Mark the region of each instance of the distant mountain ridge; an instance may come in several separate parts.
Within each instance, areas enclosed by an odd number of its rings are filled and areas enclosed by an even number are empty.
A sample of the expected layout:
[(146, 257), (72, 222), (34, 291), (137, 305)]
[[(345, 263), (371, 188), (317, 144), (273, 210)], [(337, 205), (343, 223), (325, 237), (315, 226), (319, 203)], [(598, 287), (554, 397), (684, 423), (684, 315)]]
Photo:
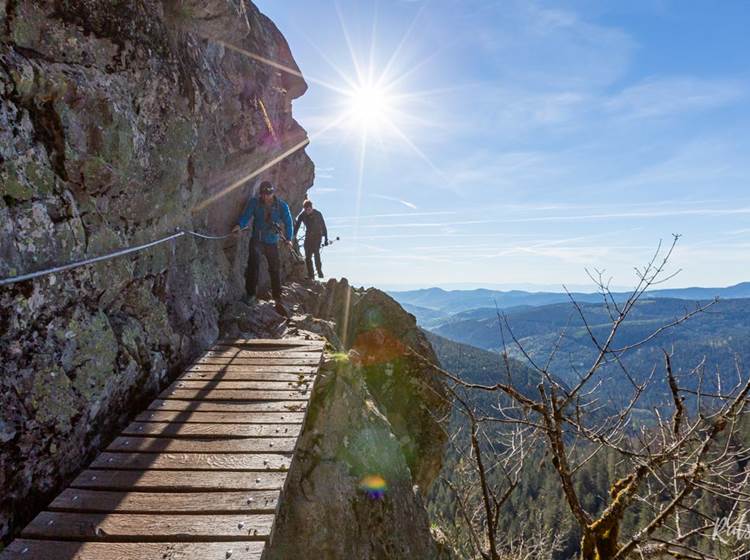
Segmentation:
[[(566, 293), (550, 292), (529, 292), (521, 290), (512, 290), (506, 291), (485, 289), (463, 290), (444, 290), (440, 288), (429, 288), (416, 290), (388, 292), (391, 296), (419, 318), (437, 319), (440, 315), (445, 316), (477, 308), (497, 308), (504, 309), (520, 306), (530, 306), (534, 307), (558, 303), (569, 302), (569, 297)], [(699, 301), (718, 298), (737, 299), (750, 298), (750, 282), (744, 282), (732, 286), (720, 288), (691, 287), (687, 288), (652, 290), (647, 292), (646, 298), (667, 298)], [(598, 293), (573, 292), (572, 296), (581, 303), (596, 303), (602, 301), (602, 296)], [(612, 295), (618, 301), (624, 301), (629, 296), (629, 292), (616, 292)]]

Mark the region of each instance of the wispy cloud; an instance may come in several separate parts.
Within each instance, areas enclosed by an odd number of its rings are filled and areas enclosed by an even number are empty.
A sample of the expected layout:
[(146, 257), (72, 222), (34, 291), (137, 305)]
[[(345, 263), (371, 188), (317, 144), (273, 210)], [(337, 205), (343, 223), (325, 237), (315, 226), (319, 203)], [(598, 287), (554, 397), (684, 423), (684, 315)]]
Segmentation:
[(666, 78), (652, 78), (626, 88), (603, 101), (603, 110), (625, 118), (636, 119), (665, 116), (714, 108), (739, 100), (744, 96), (747, 88), (738, 81), (701, 79), (694, 77), (668, 77)]
[(374, 194), (370, 193), (368, 196), (379, 199), (389, 201), (396, 202), (411, 209), (415, 210), (418, 208), (415, 204), (403, 199), (396, 197), (386, 195), (378, 194)]
[[(602, 266), (617, 276), (630, 278), (632, 267), (650, 259), (655, 243), (675, 232), (684, 233), (674, 261), (690, 271), (690, 282), (705, 283), (711, 278), (745, 277), (750, 215), (748, 109), (750, 73), (729, 55), (748, 46), (746, 36), (717, 36), (708, 45), (690, 45), (691, 34), (721, 22), (721, 7), (702, 18), (697, 9), (655, 11), (654, 2), (627, 4), (523, 0), (426, 0), (413, 7), (410, 0), (402, 0), (379, 15), (375, 70), (381, 70), (396, 46), (399, 55), (390, 75), (409, 74), (393, 92), (406, 138), (368, 140), (364, 179), (358, 182), (358, 136), (346, 125), (330, 130), (311, 146), (321, 180), (310, 195), (334, 193), (321, 199), (330, 228), (341, 230), (343, 242), (326, 253), (328, 271), (371, 281), (448, 282), (470, 278), (480, 281), (529, 281), (542, 275), (552, 283), (581, 281), (585, 265)], [(320, 3), (304, 33), (314, 34), (321, 56), (304, 44), (297, 49), (303, 66), (353, 78), (347, 41), (324, 30), (329, 19), (337, 17), (332, 3)], [(343, 107), (312, 83), (309, 94), (294, 103), (296, 116), (312, 132), (326, 128)], [(349, 24), (349, 42), (363, 48), (360, 62), (368, 58), (374, 3), (339, 3)], [(277, 3), (263, 0), (295, 22), (302, 0)], [(650, 18), (648, 33), (636, 22)], [(592, 237), (607, 230), (618, 235)]]
[(408, 212), (392, 213), (372, 214), (368, 214), (356, 216), (334, 216), (328, 219), (333, 222), (359, 221), (384, 218), (396, 218), (407, 217), (411, 218), (419, 216), (436, 216), (455, 215), (456, 211), (433, 211), (429, 212)]
[(333, 179), (334, 175), (335, 168), (331, 166), (325, 167), (320, 166), (316, 166), (316, 178), (323, 179)]
[[(490, 60), (496, 61), (494, 71), (504, 81), (538, 87), (555, 84), (560, 88), (576, 88), (609, 85), (622, 75), (636, 47), (636, 43), (628, 33), (615, 27), (600, 25), (587, 20), (570, 10), (548, 8), (526, 0), (512, 0), (501, 2), (484, 3), (486, 9), (472, 17), (473, 26), (467, 27), (465, 40), (484, 50)], [(491, 19), (493, 26), (486, 25)]]
[[(466, 219), (472, 212), (461, 212), (452, 214), (450, 220), (432, 221), (400, 221), (374, 222), (370, 220), (363, 220), (357, 223), (348, 223), (349, 219), (343, 220), (333, 219), (339, 229), (355, 228), (362, 230), (385, 230), (402, 232), (400, 236), (413, 236), (412, 230), (434, 229), (441, 230), (442, 235), (449, 237), (458, 235), (467, 227), (509, 224), (534, 223), (579, 222), (583, 223), (620, 220), (635, 222), (660, 218), (679, 218), (686, 217), (693, 218), (738, 217), (750, 215), (750, 205), (737, 205), (730, 207), (665, 207), (655, 203), (652, 207), (644, 206), (640, 209), (618, 211), (613, 208), (602, 209), (598, 212), (576, 212), (574, 207), (570, 207), (568, 212), (561, 214), (545, 214), (539, 211), (524, 215), (505, 211), (505, 207), (487, 207), (488, 214), (500, 216), (496, 218), (474, 219)], [(465, 232), (472, 236), (486, 235), (483, 231)], [(391, 217), (412, 218), (411, 214), (391, 215)], [(582, 206), (582, 209), (592, 210), (592, 206)], [(368, 218), (377, 218), (377, 216), (368, 216)], [(430, 216), (426, 212), (423, 216)]]

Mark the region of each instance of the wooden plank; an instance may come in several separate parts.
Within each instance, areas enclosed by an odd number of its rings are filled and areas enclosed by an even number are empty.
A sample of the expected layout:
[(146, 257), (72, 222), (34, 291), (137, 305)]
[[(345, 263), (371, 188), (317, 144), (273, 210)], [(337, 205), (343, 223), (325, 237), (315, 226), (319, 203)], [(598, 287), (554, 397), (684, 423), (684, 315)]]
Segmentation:
[(244, 390), (235, 390), (217, 389), (211, 390), (181, 389), (169, 389), (164, 391), (158, 396), (163, 399), (167, 398), (188, 400), (218, 401), (248, 401), (281, 400), (287, 401), (292, 400), (307, 400), (311, 392), (302, 390), (278, 391)]
[(236, 365), (278, 366), (318, 366), (321, 359), (320, 355), (315, 358), (268, 358), (238, 357), (206, 356), (201, 358), (194, 363), (201, 364), (227, 365), (231, 364)]
[(223, 349), (212, 349), (205, 352), (202, 357), (235, 357), (264, 359), (268, 358), (273, 362), (277, 359), (281, 358), (288, 359), (313, 359), (319, 361), (321, 358), (321, 352), (317, 351), (260, 351), (244, 350), (237, 348), (225, 348)]
[(275, 511), (280, 495), (279, 491), (215, 492), (183, 493), (125, 492), (118, 492), (95, 490), (73, 489), (68, 488), (56, 497), (47, 509), (51, 511), (142, 513), (191, 513), (265, 513)]
[(304, 419), (304, 412), (254, 412), (250, 413), (236, 412), (214, 412), (159, 410), (143, 411), (134, 421), (141, 422), (175, 422), (208, 423), (247, 424), (294, 424), (301, 423)]
[(118, 490), (144, 490), (168, 492), (186, 492), (204, 490), (280, 490), (286, 477), (286, 472), (255, 472), (251, 473), (226, 471), (165, 471), (159, 470), (145, 471), (84, 470), (71, 484), (71, 488)]
[[(241, 340), (223, 340), (203, 355), (154, 401), (49, 506), (50, 511), (42, 512), (0, 556), (0, 560), (23, 558), (82, 560), (169, 560), (226, 559), (259, 560), (273, 527), (274, 514), (278, 506), (320, 362), (325, 342), (320, 340)], [(87, 540), (108, 542), (73, 542)]]
[(197, 380), (182, 379), (174, 382), (165, 389), (168, 391), (182, 388), (187, 389), (209, 390), (214, 389), (241, 390), (264, 390), (268, 391), (289, 390), (298, 390), (304, 388), (310, 389), (311, 383), (303, 380), (287, 381), (255, 381), (251, 380), (235, 381), (226, 381), (221, 379)]
[(317, 350), (300, 349), (298, 350), (274, 350), (268, 351), (248, 350), (244, 350), (240, 348), (227, 348), (215, 347), (203, 353), (203, 357), (211, 356), (225, 358), (267, 358), (273, 360), (277, 358), (286, 358), (290, 359), (295, 358), (314, 359), (319, 360), (322, 353)]
[(274, 516), (267, 514), (212, 514), (208, 515), (128, 514), (111, 513), (107, 514), (85, 513), (42, 512), (22, 531), (22, 538), (43, 538), (86, 539), (109, 541), (157, 541), (192, 542), (202, 540), (220, 541), (263, 540), (269, 536)]
[(148, 470), (166, 469), (171, 470), (179, 469), (184, 470), (214, 470), (253, 471), (262, 470), (287, 471), (291, 463), (290, 455), (274, 454), (219, 454), (197, 453), (123, 453), (103, 452), (98, 455), (90, 465), (91, 469)]
[(293, 346), (309, 346), (321, 348), (325, 347), (325, 341), (320, 339), (287, 338), (283, 339), (236, 339), (221, 339), (216, 341), (214, 346), (259, 346), (263, 347), (274, 346), (286, 347)]
[(133, 422), (122, 431), (122, 435), (133, 435), (176, 438), (185, 437), (220, 437), (231, 438), (254, 437), (297, 437), (301, 430), (300, 424), (283, 425), (249, 424), (236, 425), (220, 424), (137, 422)]
[(156, 543), (112, 543), (90, 542), (72, 542), (45, 540), (16, 539), (0, 555), (0, 560), (199, 560), (260, 560), (265, 547), (265, 542), (181, 543), (174, 542)]
[(251, 368), (240, 366), (201, 366), (207, 369), (189, 370), (182, 374), (178, 379), (183, 380), (210, 380), (215, 379), (223, 381), (289, 381), (294, 382), (301, 380), (312, 382), (316, 377), (315, 373), (258, 372)]
[(244, 365), (228, 363), (226, 364), (204, 363), (198, 361), (193, 364), (184, 371), (189, 372), (210, 372), (214, 373), (219, 372), (236, 372), (260, 374), (269, 373), (281, 373), (315, 375), (318, 369), (318, 366), (276, 365)]
[(250, 438), (202, 439), (178, 439), (143, 437), (120, 437), (115, 439), (106, 450), (112, 452), (159, 452), (182, 453), (288, 453), (293, 452), (297, 441), (297, 437), (283, 438)]
[(307, 406), (307, 401), (260, 401), (252, 402), (230, 401), (203, 401), (172, 399), (157, 399), (149, 405), (148, 410), (161, 410), (207, 412), (240, 412), (244, 413), (263, 412), (303, 412)]

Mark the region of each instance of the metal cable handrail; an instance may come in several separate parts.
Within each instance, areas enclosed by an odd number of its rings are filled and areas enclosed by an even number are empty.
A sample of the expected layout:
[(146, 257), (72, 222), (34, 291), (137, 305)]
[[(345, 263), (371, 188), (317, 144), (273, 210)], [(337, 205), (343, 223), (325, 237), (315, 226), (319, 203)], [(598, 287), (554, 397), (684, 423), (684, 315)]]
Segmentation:
[(4, 286), (48, 275), (62, 272), (91, 264), (142, 251), (149, 248), (181, 237), (185, 235), (189, 235), (203, 239), (212, 240), (221, 240), (226, 239), (248, 228), (244, 228), (237, 232), (231, 232), (225, 235), (217, 236), (205, 234), (189, 230), (177, 230), (174, 234), (140, 245), (123, 249), (99, 256), (93, 257), (46, 269), (1, 279), (0, 280), (0, 286)]

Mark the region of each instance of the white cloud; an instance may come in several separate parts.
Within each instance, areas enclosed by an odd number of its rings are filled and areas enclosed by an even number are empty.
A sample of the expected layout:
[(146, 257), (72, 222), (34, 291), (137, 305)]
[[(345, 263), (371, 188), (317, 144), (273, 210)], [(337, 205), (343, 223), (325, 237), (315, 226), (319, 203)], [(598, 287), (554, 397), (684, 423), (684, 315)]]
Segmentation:
[(739, 100), (745, 92), (743, 85), (734, 81), (701, 79), (693, 77), (669, 77), (665, 78), (653, 78), (629, 87), (603, 101), (603, 110), (625, 118), (642, 118), (659, 117), (714, 108)]
[(315, 171), (316, 179), (333, 179), (334, 175), (335, 168), (331, 166), (326, 167), (320, 166), (316, 166)]
[(378, 194), (374, 194), (370, 193), (368, 196), (379, 199), (389, 201), (396, 202), (413, 210), (417, 210), (419, 208), (415, 204), (406, 200), (396, 197), (386, 195)]
[[(541, 7), (539, 3), (527, 0), (492, 2), (487, 8), (495, 13), (489, 16), (486, 12), (479, 13), (470, 20), (465, 39), (477, 45), (487, 53), (488, 59), (496, 61), (493, 71), (505, 82), (546, 87), (553, 83), (557, 89), (575, 89), (609, 85), (621, 77), (629, 63), (636, 44), (632, 37), (618, 28), (601, 25), (585, 20), (572, 11)], [(494, 25), (486, 25), (491, 20)]]

